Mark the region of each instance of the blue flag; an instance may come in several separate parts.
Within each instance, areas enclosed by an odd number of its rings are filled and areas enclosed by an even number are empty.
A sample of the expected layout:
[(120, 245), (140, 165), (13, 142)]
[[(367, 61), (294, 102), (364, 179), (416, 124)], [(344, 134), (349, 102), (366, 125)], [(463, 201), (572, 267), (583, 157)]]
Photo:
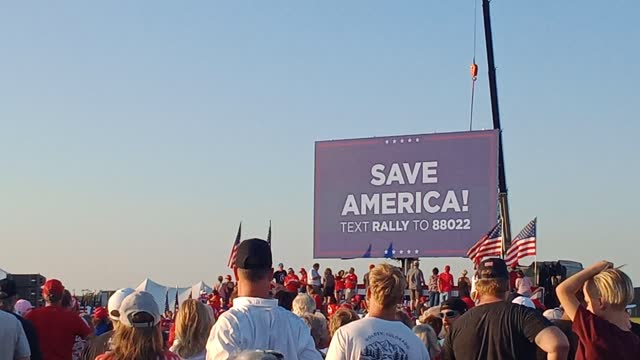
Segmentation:
[(384, 255), (385, 258), (393, 258), (394, 256), (394, 252), (395, 252), (393, 248), (393, 243), (390, 243), (388, 248), (385, 250)]
[(372, 246), (370, 243), (367, 249), (363, 255), (362, 254), (362, 258), (371, 258)]

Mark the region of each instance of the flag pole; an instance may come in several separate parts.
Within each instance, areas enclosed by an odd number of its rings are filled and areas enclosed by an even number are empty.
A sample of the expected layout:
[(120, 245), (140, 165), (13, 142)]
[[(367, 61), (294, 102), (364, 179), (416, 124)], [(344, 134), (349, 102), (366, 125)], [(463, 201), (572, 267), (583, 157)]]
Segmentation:
[[(536, 254), (534, 258), (534, 272), (535, 280), (535, 284), (537, 287), (539, 283), (538, 276), (538, 272), (537, 255), (537, 251), (536, 249)], [(537, 239), (536, 240), (537, 242)]]
[(505, 234), (505, 230), (504, 232), (506, 221), (505, 223), (504, 217), (501, 216), (501, 225), (502, 245), (502, 250), (501, 257), (504, 261), (506, 259), (507, 245), (506, 237)]
[(536, 232), (535, 236), (536, 236), (535, 240), (536, 250), (536, 254), (534, 258), (534, 272), (535, 280), (535, 284), (537, 287), (539, 283), (538, 270), (538, 264), (537, 260), (538, 244), (537, 225), (538, 225), (537, 221), (537, 217), (535, 218), (536, 224), (535, 222), (536, 228)]

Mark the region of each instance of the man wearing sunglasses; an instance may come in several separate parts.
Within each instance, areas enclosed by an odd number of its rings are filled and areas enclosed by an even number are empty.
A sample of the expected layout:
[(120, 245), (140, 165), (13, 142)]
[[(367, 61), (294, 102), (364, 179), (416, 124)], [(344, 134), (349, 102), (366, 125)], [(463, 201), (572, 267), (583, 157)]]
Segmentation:
[(547, 359), (566, 359), (569, 351), (569, 342), (561, 330), (554, 326), (536, 310), (506, 301), (510, 289), (509, 284), (509, 272), (503, 259), (493, 258), (482, 261), (479, 265), (478, 272), (479, 278), (476, 289), (481, 303), (457, 318), (447, 334), (444, 346), (443, 359), (469, 360), (474, 359), (521, 360), (536, 359), (536, 345), (547, 354)]
[(452, 297), (442, 303), (439, 315), (443, 321), (443, 325), (445, 333), (449, 333), (451, 328), (458, 318), (462, 315), (467, 311), (467, 307), (466, 303), (457, 297)]

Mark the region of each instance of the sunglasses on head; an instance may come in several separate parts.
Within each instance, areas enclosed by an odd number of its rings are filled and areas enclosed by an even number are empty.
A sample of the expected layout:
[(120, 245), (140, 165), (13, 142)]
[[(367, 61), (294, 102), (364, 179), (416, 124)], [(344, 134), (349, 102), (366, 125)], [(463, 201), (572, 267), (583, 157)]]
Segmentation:
[(461, 312), (454, 310), (447, 310), (449, 311), (442, 312), (439, 314), (440, 318), (442, 318), (449, 317), (447, 318), (455, 317), (461, 314), (459, 313)]

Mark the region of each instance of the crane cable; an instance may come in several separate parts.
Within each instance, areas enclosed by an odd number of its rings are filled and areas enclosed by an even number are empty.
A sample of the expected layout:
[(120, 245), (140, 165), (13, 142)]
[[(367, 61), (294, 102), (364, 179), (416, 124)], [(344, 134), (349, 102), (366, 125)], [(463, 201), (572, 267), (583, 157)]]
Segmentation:
[(474, 4), (474, 18), (473, 41), (473, 59), (470, 68), (472, 82), (471, 87), (471, 93), (470, 116), (470, 131), (472, 131), (473, 127), (474, 97), (475, 99), (475, 88), (477, 77), (478, 71), (478, 67), (476, 63), (476, 58), (477, 36), (477, 6), (478, 0), (473, 0)]

